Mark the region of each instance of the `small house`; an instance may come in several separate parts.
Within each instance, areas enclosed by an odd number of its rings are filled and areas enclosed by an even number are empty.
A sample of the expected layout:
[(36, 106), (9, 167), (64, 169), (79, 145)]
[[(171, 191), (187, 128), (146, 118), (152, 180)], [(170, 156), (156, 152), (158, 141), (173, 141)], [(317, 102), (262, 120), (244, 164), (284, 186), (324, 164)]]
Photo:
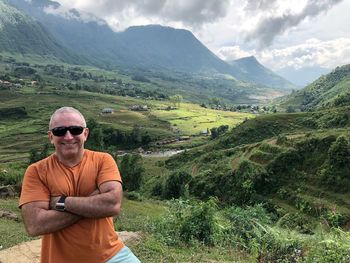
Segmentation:
[(114, 110), (111, 108), (106, 108), (102, 109), (101, 113), (104, 114), (110, 114), (114, 113)]

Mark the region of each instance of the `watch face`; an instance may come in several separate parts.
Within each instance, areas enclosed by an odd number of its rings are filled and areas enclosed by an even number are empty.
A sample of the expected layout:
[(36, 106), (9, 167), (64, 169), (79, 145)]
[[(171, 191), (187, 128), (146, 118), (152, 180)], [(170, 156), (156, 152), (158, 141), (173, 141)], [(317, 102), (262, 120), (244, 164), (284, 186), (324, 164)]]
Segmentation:
[(57, 203), (55, 208), (57, 209), (55, 210), (61, 211), (65, 211), (65, 204), (63, 203)]
[(65, 202), (66, 196), (62, 195), (59, 199), (56, 204), (55, 209), (59, 211), (65, 211)]

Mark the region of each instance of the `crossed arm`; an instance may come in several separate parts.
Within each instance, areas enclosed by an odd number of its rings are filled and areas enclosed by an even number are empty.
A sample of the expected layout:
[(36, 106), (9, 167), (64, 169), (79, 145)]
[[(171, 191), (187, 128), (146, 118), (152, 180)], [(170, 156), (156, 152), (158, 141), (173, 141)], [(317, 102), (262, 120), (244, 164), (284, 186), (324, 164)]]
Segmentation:
[(100, 185), (99, 189), (95, 191), (88, 197), (66, 197), (65, 204), (66, 212), (60, 212), (52, 209), (60, 197), (52, 197), (50, 202), (46, 201), (40, 201), (27, 203), (22, 206), (22, 214), (27, 231), (32, 236), (41, 235), (58, 231), (67, 227), (77, 222), (82, 218), (100, 218), (118, 215), (120, 212), (122, 197), (122, 186), (120, 182), (114, 181), (109, 181)]

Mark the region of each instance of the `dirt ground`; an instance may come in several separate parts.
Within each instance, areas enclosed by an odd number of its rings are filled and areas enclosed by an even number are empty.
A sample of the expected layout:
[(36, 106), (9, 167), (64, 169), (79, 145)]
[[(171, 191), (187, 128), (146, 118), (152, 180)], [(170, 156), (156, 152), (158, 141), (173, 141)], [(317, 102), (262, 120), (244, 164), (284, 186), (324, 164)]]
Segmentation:
[[(0, 250), (0, 263), (40, 263), (40, 257), (41, 239), (37, 239), (29, 242), (22, 243), (8, 249)], [(139, 240), (141, 237), (141, 233), (137, 232), (132, 232), (122, 231), (118, 232), (119, 238), (127, 245), (131, 242)]]

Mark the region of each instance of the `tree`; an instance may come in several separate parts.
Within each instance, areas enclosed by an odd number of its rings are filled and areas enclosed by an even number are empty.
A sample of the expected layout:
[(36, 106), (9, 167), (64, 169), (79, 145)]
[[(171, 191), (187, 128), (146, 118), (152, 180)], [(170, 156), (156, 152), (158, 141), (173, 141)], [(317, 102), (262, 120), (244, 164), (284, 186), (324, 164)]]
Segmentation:
[(180, 108), (180, 104), (183, 98), (181, 95), (177, 94), (173, 96), (168, 97), (173, 104), (175, 108), (177, 106), (179, 108)]
[(330, 147), (328, 152), (328, 156), (330, 163), (331, 166), (336, 169), (343, 169), (345, 168), (350, 170), (350, 144), (348, 139), (344, 136), (339, 136), (335, 142)]
[(288, 106), (286, 110), (286, 113), (291, 113), (295, 112), (295, 110), (292, 106)]
[(139, 125), (134, 125), (132, 131), (130, 135), (130, 143), (135, 144), (137, 145), (141, 143), (142, 141), (141, 129)]
[(177, 171), (172, 173), (167, 177), (167, 178), (164, 184), (163, 197), (167, 199), (175, 198), (179, 198), (185, 195), (186, 189), (186, 185), (191, 179), (192, 178), (190, 174), (184, 171)]
[(102, 150), (104, 147), (104, 142), (103, 138), (104, 138), (102, 127), (99, 124), (95, 119), (90, 118), (87, 122), (87, 125), (89, 129), (89, 136), (87, 141), (86, 144), (87, 147), (96, 150)]
[(141, 163), (142, 158), (140, 155), (136, 154), (128, 154), (124, 155), (120, 164), (120, 169), (121, 175), (123, 179), (123, 185), (125, 190), (129, 191), (133, 191), (139, 189), (142, 183), (145, 169), (143, 167)]
[(211, 139), (215, 139), (216, 138), (220, 135), (224, 133), (228, 130), (229, 126), (227, 125), (222, 125), (218, 127), (219, 128), (213, 127), (211, 130), (210, 128), (211, 134)]

